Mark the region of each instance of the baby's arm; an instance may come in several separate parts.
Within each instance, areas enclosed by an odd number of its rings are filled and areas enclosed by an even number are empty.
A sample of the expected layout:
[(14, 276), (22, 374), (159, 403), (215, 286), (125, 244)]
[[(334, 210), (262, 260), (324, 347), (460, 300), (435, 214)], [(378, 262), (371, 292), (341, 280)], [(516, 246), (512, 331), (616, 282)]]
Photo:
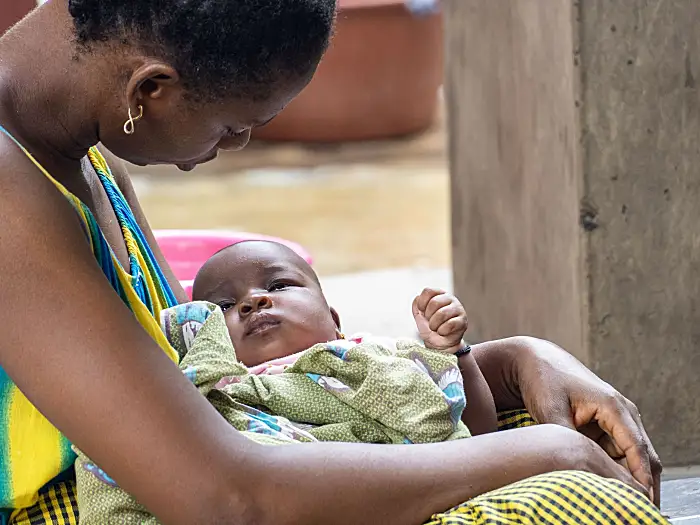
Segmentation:
[(413, 313), (420, 336), (426, 347), (441, 352), (457, 355), (460, 369), (463, 379), (467, 403), (462, 419), (473, 435), (485, 434), (497, 430), (497, 417), (494, 399), (486, 381), (468, 347), (462, 340), (468, 326), (466, 313), (463, 306), (457, 298), (441, 290), (426, 289), (413, 301)]
[(467, 404), (462, 416), (462, 420), (467, 426), (473, 435), (480, 435), (496, 431), (498, 426), (497, 414), (493, 396), (485, 379), (470, 351), (459, 357), (459, 367), (463, 379)]

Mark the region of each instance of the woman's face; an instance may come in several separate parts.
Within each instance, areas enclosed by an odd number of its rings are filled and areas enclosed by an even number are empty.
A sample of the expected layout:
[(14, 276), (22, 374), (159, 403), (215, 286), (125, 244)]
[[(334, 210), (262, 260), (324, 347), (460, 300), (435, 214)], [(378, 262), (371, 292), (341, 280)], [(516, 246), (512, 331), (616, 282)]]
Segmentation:
[[(132, 104), (132, 115), (137, 116), (135, 109), (140, 103), (144, 108), (143, 117), (134, 123), (134, 133), (128, 136), (122, 128), (128, 118), (127, 105), (121, 105), (122, 109), (117, 115), (102, 119), (111, 123), (106, 126), (100, 125), (100, 140), (108, 149), (121, 158), (136, 165), (165, 164), (174, 164), (184, 171), (189, 171), (197, 165), (214, 159), (219, 150), (235, 151), (247, 146), (252, 129), (263, 125), (273, 119), (307, 84), (307, 79), (280, 85), (264, 101), (238, 98), (210, 103), (194, 102), (188, 98), (183, 90), (176, 85), (146, 86)], [(157, 96), (148, 96), (158, 92)]]

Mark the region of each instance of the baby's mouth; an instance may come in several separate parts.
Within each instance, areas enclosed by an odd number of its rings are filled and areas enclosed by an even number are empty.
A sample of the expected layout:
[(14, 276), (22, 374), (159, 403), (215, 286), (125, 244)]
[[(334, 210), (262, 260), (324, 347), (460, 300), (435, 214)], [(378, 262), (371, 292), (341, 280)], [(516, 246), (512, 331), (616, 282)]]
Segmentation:
[(277, 327), (281, 324), (281, 321), (270, 314), (262, 313), (254, 316), (246, 323), (246, 330), (244, 335), (247, 337), (265, 333)]

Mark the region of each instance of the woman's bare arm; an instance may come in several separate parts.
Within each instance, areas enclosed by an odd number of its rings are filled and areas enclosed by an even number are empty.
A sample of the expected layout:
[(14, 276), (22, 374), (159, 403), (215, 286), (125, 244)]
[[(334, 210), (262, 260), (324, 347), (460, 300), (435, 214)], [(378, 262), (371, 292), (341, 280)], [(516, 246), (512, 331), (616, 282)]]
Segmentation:
[(491, 391), (497, 411), (520, 409), (524, 407), (517, 380), (516, 361), (519, 353), (527, 349), (523, 338), (514, 337), (506, 339), (491, 341), (473, 345), (471, 354), (475, 360)]
[(641, 491), (640, 486), (594, 443), (576, 432), (554, 425), (543, 425), (489, 434), (452, 442), (424, 445), (368, 445), (325, 443), (274, 448), (269, 452), (269, 476), (258, 489), (273, 501), (280, 503), (269, 508), (272, 513), (264, 522), (303, 525), (328, 522), (330, 514), (334, 525), (350, 525), (361, 523), (407, 525), (424, 523), (434, 512), (443, 512), (476, 496), (538, 474), (559, 470), (580, 470), (593, 471), (602, 476), (619, 478)]
[[(17, 156), (3, 154), (3, 169), (0, 173), (0, 313), (5, 325), (0, 343), (0, 364), (30, 400), (73, 442), (92, 457), (126, 489), (136, 495), (168, 523), (193, 523), (228, 504), (232, 499), (225, 480), (236, 472), (247, 477), (250, 443), (232, 430), (188, 381), (145, 332), (111, 288), (94, 259), (76, 215), (66, 199), (27, 162), (10, 160)], [(233, 505), (231, 517), (246, 513), (246, 506)], [(168, 494), (179, 494), (177, 509)], [(244, 488), (236, 495), (245, 500)]]

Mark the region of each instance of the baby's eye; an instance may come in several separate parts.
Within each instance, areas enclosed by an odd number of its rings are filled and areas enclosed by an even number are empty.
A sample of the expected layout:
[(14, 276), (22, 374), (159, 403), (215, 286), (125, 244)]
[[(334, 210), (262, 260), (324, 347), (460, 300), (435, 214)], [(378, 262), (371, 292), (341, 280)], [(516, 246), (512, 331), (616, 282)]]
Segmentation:
[(269, 287), (269, 292), (282, 290), (291, 286), (291, 285), (285, 282), (274, 282), (276, 283), (272, 283)]
[(235, 306), (235, 302), (231, 301), (226, 301), (228, 302), (223, 302), (218, 304), (218, 305), (224, 313), (225, 312), (231, 308)]

